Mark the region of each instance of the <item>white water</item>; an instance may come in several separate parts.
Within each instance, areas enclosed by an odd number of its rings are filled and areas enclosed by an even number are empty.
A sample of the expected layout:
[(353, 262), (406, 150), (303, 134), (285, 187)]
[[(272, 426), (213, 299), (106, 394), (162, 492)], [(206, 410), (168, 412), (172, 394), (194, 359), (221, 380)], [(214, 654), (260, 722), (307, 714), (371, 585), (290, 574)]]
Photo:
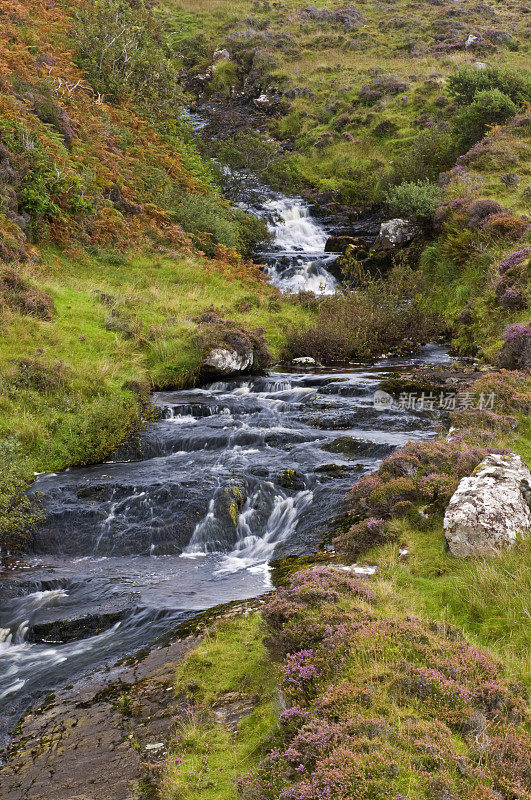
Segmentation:
[(280, 195), (266, 200), (257, 212), (266, 217), (269, 231), (273, 237), (273, 247), (267, 254), (265, 270), (272, 283), (284, 292), (312, 291), (316, 294), (332, 294), (338, 289), (338, 282), (325, 267), (336, 257), (325, 255), (324, 249), (328, 236), (323, 226), (311, 215), (307, 203), (299, 198), (291, 198)]
[[(276, 192), (256, 179), (254, 186), (243, 191), (235, 202), (246, 211), (250, 211), (267, 221), (269, 233), (273, 236), (272, 248), (257, 252), (255, 260), (263, 265), (271, 283), (284, 292), (312, 291), (316, 294), (333, 294), (339, 287), (338, 281), (326, 268), (337, 256), (325, 254), (325, 245), (329, 235), (324, 226), (311, 215), (308, 203), (299, 197), (289, 197)], [(183, 115), (197, 134), (204, 137), (210, 121), (201, 114), (185, 110)], [(237, 176), (241, 174), (214, 159), (223, 174)], [(242, 175), (244, 184), (249, 183), (249, 176)]]

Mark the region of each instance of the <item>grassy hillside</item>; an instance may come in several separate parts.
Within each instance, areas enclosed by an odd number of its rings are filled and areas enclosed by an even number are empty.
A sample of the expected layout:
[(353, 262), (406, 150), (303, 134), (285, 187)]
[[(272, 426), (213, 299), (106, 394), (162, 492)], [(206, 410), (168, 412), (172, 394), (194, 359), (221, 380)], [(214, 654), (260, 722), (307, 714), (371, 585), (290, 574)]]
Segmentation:
[[(531, 91), (527, 22), (517, 3), (432, 2), (375, 2), (363, 0), (355, 5), (320, 2), (307, 7), (293, 0), (286, 2), (191, 3), (186, 0), (165, 3), (171, 23), (180, 26), (183, 61), (199, 99), (215, 107), (222, 141), (212, 145), (222, 156), (261, 171), (266, 179), (285, 188), (309, 194), (326, 213), (336, 210), (346, 219), (353, 212), (376, 207), (389, 216), (418, 221), (431, 245), (418, 238), (398, 260), (421, 264), (427, 306), (441, 313), (462, 353), (481, 347), (489, 360), (495, 358), (505, 326), (529, 319), (529, 253), (516, 276), (500, 282), (499, 265), (508, 255), (529, 245), (530, 162), (530, 119), (528, 113)], [(260, 132), (242, 129), (241, 106), (257, 114)], [(231, 59), (217, 60), (212, 67), (214, 48), (225, 48)], [(466, 212), (475, 202), (492, 201), (480, 214)]]
[[(491, 69), (514, 70), (526, 86), (516, 103), (529, 100), (529, 79), (524, 75), (529, 53), (525, 19), (517, 3), (494, 3), (406, 2), (380, 3), (364, 0), (355, 5), (320, 2), (307, 7), (293, 0), (278, 3), (216, 0), (207, 3), (170, 0), (164, 4), (172, 23), (180, 26), (181, 47), (187, 69), (204, 75), (215, 47), (225, 47), (231, 56), (231, 66), (219, 62), (212, 80), (203, 83), (207, 95), (222, 90), (220, 73), (226, 73), (226, 94), (254, 99), (262, 92), (269, 93), (273, 106), (269, 129), (278, 139), (293, 142), (296, 150), (285, 156), (271, 170), (300, 186), (310, 186), (324, 192), (335, 191), (349, 204), (362, 206), (383, 200), (388, 186), (400, 180), (435, 179), (447, 166), (453, 166), (459, 149), (468, 149), (463, 130), (452, 131), (462, 103), (446, 82), (459, 68), (480, 61), (488, 70), (474, 70), (484, 77)], [(522, 206), (525, 183), (508, 198), (514, 207)], [(476, 37), (468, 46), (469, 35)]]

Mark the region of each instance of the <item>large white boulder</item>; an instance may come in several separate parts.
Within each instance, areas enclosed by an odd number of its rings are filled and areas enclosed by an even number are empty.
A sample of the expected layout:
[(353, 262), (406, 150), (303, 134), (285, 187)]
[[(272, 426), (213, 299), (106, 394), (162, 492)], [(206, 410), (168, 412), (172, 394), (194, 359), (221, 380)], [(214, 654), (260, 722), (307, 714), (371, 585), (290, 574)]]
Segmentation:
[(253, 363), (253, 352), (251, 348), (241, 353), (227, 346), (225, 347), (221, 346), (212, 349), (206, 356), (203, 362), (203, 369), (207, 372), (211, 372), (221, 376), (225, 376), (234, 375), (246, 371), (252, 367)]
[(312, 357), (307, 356), (303, 356), (292, 359), (292, 364), (298, 366), (313, 366), (317, 365), (317, 361)]
[(419, 227), (405, 219), (397, 218), (381, 223), (380, 228), (379, 235), (376, 241), (377, 246), (386, 249), (404, 246), (410, 242), (419, 232)]
[(480, 463), (472, 476), (463, 478), (451, 499), (445, 513), (444, 528), (447, 544), (452, 554), (459, 557), (490, 556), (512, 546), (518, 534), (531, 533), (531, 472), (523, 460), (515, 454), (505, 455), (491, 454)]

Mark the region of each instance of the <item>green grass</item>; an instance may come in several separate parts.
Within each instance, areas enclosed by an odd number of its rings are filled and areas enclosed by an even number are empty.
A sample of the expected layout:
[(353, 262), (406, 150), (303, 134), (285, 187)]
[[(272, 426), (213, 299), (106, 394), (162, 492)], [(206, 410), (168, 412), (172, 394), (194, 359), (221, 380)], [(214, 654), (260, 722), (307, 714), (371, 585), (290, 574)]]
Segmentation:
[[(161, 792), (162, 800), (204, 800), (237, 799), (235, 779), (247, 773), (257, 762), (262, 751), (261, 739), (268, 734), (276, 721), (278, 700), (275, 671), (263, 644), (263, 627), (260, 613), (252, 612), (236, 619), (221, 621), (208, 634), (204, 641), (185, 660), (178, 670), (176, 678), (176, 692), (192, 704), (192, 710), (178, 723), (174, 742), (166, 763)], [(228, 700), (237, 697), (248, 708), (234, 732), (216, 718), (212, 710), (222, 709), (224, 696)]]
[[(519, 679), (531, 681), (531, 608), (529, 600), (531, 596), (531, 543), (529, 539), (518, 543), (512, 550), (493, 558), (463, 560), (450, 555), (445, 549), (442, 522), (440, 518), (430, 529), (421, 531), (402, 521), (394, 525), (398, 538), (396, 543), (386, 545), (367, 554), (368, 562), (379, 564), (381, 581), (387, 581), (393, 586), (405, 612), (420, 614), (423, 618), (450, 622), (462, 629), (472, 640), (489, 649), (505, 664), (509, 672)], [(399, 558), (399, 549), (408, 549), (407, 559)]]
[[(240, 65), (249, 64), (251, 50), (259, 45), (262, 56), (253, 66), (260, 74), (262, 89), (283, 90), (295, 87), (308, 89), (312, 94), (289, 99), (278, 118), (272, 121), (271, 129), (279, 138), (294, 137), (297, 156), (289, 158), (290, 175), (303, 186), (340, 193), (345, 201), (363, 206), (382, 200), (391, 173), (402, 168), (403, 155), (427, 124), (416, 119), (424, 113), (430, 125), (452, 118), (453, 110), (440, 104), (440, 97), (446, 94), (445, 77), (470, 60), (470, 53), (460, 50), (438, 53), (434, 37), (445, 9), (418, 2), (413, 8), (403, 0), (393, 3), (392, 9), (361, 0), (355, 6), (364, 18), (347, 30), (336, 20), (312, 19), (300, 14), (302, 5), (294, 0), (275, 5), (225, 0), (164, 0), (169, 25), (175, 28), (177, 36), (195, 37), (196, 45), (186, 64), (191, 71), (205, 71), (214, 47), (226, 47)], [(520, 40), (518, 49), (501, 45), (488, 52), (488, 65), (525, 67), (528, 50), (524, 30), (515, 8), (496, 2), (497, 23), (513, 31)], [(358, 90), (378, 75), (396, 75), (409, 86), (397, 96), (387, 95), (367, 105), (358, 103)], [(495, 190), (512, 207), (526, 207), (522, 191), (512, 192), (498, 181)], [(470, 22), (477, 30), (489, 30), (490, 22), (480, 9), (471, 11)], [(374, 135), (374, 130), (383, 119), (396, 126), (392, 135)], [(314, 4), (317, 8), (335, 9), (331, 4), (323, 0)], [(325, 144), (316, 142), (324, 132), (331, 134)], [(248, 67), (242, 66), (239, 76), (243, 85)], [(503, 168), (494, 161), (488, 171), (492, 173)], [(421, 53), (410, 47), (412, 40), (421, 45)], [(442, 168), (435, 167), (429, 177), (435, 179)], [(402, 178), (408, 180), (424, 177), (420, 175)], [(343, 133), (352, 137), (346, 142)], [(338, 123), (346, 115), (348, 119)]]
[[(394, 519), (391, 524), (394, 540), (370, 551), (363, 557), (379, 566), (379, 578), (393, 587), (401, 601), (403, 612), (413, 611), (428, 619), (446, 621), (455, 624), (480, 645), (489, 649), (503, 662), (510, 673), (531, 684), (531, 537), (521, 540), (510, 550), (490, 558), (461, 559), (450, 554), (445, 545), (442, 516), (436, 516), (422, 531), (406, 519)], [(509, 437), (501, 437), (495, 446), (507, 449), (519, 454), (527, 464), (531, 464), (531, 419), (520, 415), (517, 432)], [(400, 549), (408, 549), (407, 558), (401, 558), (398, 554)]]

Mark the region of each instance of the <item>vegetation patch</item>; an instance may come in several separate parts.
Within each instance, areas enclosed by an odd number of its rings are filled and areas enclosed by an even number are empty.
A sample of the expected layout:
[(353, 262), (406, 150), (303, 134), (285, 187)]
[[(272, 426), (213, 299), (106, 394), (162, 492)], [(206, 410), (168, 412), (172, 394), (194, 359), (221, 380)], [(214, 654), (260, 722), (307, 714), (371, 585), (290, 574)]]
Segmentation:
[[(320, 298), (312, 303), (316, 319), (306, 330), (294, 332), (287, 342), (287, 353), (289, 357), (311, 356), (324, 363), (374, 358), (388, 352), (414, 352), (421, 343), (428, 341), (436, 335), (438, 328), (437, 320), (420, 302), (421, 276), (404, 267), (397, 267), (385, 281), (365, 279), (362, 287), (340, 295)], [(308, 298), (303, 293), (299, 298), (300, 304), (307, 304)]]
[(235, 619), (222, 620), (209, 629), (203, 642), (185, 660), (178, 670), (175, 690), (182, 699), (182, 712), (176, 723), (176, 731), (163, 772), (160, 796), (169, 800), (192, 798), (203, 800), (238, 797), (236, 779), (255, 766), (265, 751), (263, 741), (276, 719), (278, 708), (275, 673), (264, 648), (261, 615), (257, 612), (251, 612), (246, 616)]

